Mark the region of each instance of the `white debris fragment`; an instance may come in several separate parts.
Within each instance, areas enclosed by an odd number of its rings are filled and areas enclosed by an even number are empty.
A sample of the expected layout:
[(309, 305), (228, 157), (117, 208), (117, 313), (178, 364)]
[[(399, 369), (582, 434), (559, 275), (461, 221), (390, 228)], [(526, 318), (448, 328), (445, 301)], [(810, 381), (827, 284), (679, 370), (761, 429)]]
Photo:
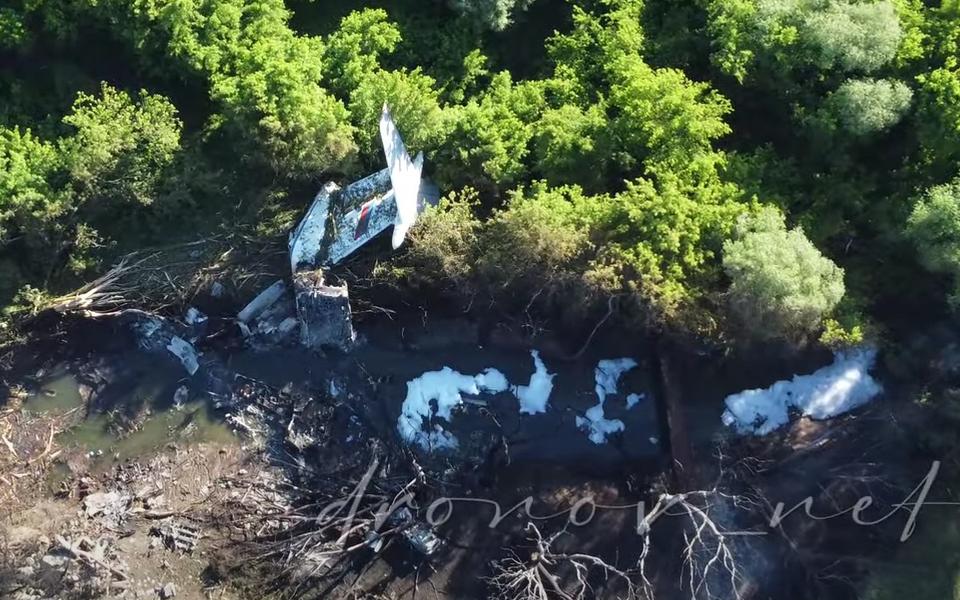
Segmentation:
[[(428, 432), (423, 430), (423, 423), (434, 416), (451, 422), (453, 410), (462, 404), (462, 394), (477, 396), (482, 392), (495, 393), (506, 390), (508, 385), (505, 376), (495, 369), (491, 368), (476, 376), (464, 375), (445, 366), (441, 371), (429, 371), (407, 383), (407, 395), (404, 401), (398, 421), (398, 430), (402, 438), (409, 443), (415, 443), (425, 450), (455, 449), (459, 446), (456, 437), (438, 424), (434, 424), (433, 430)], [(431, 402), (436, 402), (436, 407), (431, 406)]]
[(121, 493), (117, 491), (110, 491), (91, 494), (84, 498), (83, 505), (84, 514), (89, 518), (98, 517), (109, 524), (116, 526), (126, 517), (132, 497), (128, 494)]
[(190, 375), (194, 375), (199, 368), (198, 355), (193, 345), (180, 337), (174, 336), (167, 346), (167, 350), (178, 357), (184, 367)]
[(600, 445), (606, 443), (608, 434), (624, 431), (625, 427), (624, 423), (618, 419), (605, 419), (602, 404), (599, 404), (587, 410), (584, 417), (576, 416), (576, 423), (579, 428), (587, 432), (589, 439), (595, 444)]
[(286, 317), (277, 327), (277, 331), (282, 334), (286, 334), (291, 332), (301, 323), (294, 317)]
[(329, 393), (330, 397), (335, 398), (339, 397), (340, 392), (334, 380), (331, 379), (329, 383)]
[(626, 396), (626, 407), (628, 410), (631, 409), (645, 399), (647, 395), (643, 394), (632, 393)]
[(838, 352), (833, 363), (808, 375), (797, 375), (791, 380), (778, 381), (766, 389), (753, 389), (729, 396), (725, 399), (726, 409), (722, 416), (723, 423), (734, 428), (740, 434), (766, 435), (789, 422), (789, 409), (794, 408), (804, 415), (819, 420), (830, 418), (850, 411), (870, 401), (882, 391), (882, 387), (868, 372), (873, 365), (877, 352), (870, 348), (861, 348), (847, 352)]
[(238, 315), (238, 320), (245, 323), (248, 323), (257, 317), (273, 305), (283, 296), (286, 291), (286, 285), (283, 280), (278, 280), (263, 291), (249, 303), (246, 306)]
[(211, 287), (211, 296), (215, 298), (222, 298), (225, 294), (226, 291), (224, 286), (221, 282), (215, 281)]
[(160, 317), (150, 316), (134, 323), (133, 328), (137, 336), (137, 344), (141, 349), (151, 351), (156, 350), (163, 346), (163, 336), (164, 322)]
[(208, 317), (203, 313), (194, 307), (189, 307), (185, 316), (186, 323), (190, 325), (198, 325), (203, 323), (207, 321)]
[(520, 413), (525, 414), (545, 413), (553, 385), (552, 381), (556, 374), (548, 373), (545, 365), (540, 356), (538, 351), (534, 350), (530, 352), (534, 361), (535, 371), (531, 376), (529, 385), (519, 385), (512, 388), (513, 393), (520, 402)]
[[(585, 416), (576, 418), (576, 423), (579, 428), (587, 432), (589, 439), (595, 444), (604, 444), (608, 435), (623, 431), (625, 427), (624, 423), (618, 419), (605, 419), (604, 406), (607, 395), (617, 393), (617, 385), (622, 374), (636, 367), (638, 363), (632, 358), (621, 358), (600, 360), (595, 370), (595, 389), (598, 399), (598, 404), (586, 411)], [(630, 405), (630, 397), (628, 397), (628, 409)], [(639, 401), (638, 396), (633, 404)], [(636, 393), (630, 396), (637, 397)]]
[(189, 390), (186, 385), (182, 385), (177, 388), (174, 394), (173, 401), (173, 405), (175, 410), (181, 410), (183, 406), (189, 398)]

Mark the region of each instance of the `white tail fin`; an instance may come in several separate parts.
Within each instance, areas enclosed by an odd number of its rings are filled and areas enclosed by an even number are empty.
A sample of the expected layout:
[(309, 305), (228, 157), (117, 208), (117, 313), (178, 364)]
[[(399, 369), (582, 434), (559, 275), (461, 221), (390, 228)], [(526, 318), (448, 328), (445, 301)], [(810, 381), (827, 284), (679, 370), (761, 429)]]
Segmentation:
[(411, 159), (392, 117), (388, 106), (384, 104), (380, 122), (380, 131), (397, 207), (397, 216), (395, 221), (392, 242), (394, 250), (401, 245), (407, 232), (414, 223), (418, 215), (418, 202), (423, 160), (423, 156), (420, 152), (415, 159)]

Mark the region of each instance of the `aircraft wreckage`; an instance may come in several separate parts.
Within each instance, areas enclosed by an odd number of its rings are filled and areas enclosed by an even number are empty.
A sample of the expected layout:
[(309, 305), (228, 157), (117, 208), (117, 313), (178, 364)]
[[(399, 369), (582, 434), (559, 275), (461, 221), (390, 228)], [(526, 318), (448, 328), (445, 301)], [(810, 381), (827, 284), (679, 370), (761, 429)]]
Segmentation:
[(266, 343), (277, 343), (295, 335), (298, 329), (300, 343), (309, 348), (333, 347), (348, 351), (355, 340), (347, 285), (330, 285), (325, 281), (324, 269), (338, 264), (392, 227), (392, 248), (397, 249), (423, 209), (438, 199), (439, 193), (433, 185), (422, 180), (423, 152), (411, 159), (388, 107), (384, 105), (379, 126), (387, 167), (343, 188), (332, 182), (326, 183), (317, 194), (301, 222), (290, 234), (289, 249), (293, 286), (292, 296), (283, 280), (277, 281), (250, 302), (238, 315), (238, 323), (246, 336)]

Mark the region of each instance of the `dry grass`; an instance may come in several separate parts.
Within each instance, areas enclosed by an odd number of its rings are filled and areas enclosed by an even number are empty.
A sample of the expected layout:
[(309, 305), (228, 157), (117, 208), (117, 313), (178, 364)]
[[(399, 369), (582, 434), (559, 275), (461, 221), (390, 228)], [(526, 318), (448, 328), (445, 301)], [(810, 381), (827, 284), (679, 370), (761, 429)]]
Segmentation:
[(75, 417), (76, 410), (60, 415), (32, 415), (21, 410), (23, 397), (18, 392), (9, 398), (0, 413), (0, 485), (0, 513), (11, 513), (30, 501), (39, 489), (51, 464), (60, 455), (61, 450), (56, 442), (57, 435), (69, 427)]

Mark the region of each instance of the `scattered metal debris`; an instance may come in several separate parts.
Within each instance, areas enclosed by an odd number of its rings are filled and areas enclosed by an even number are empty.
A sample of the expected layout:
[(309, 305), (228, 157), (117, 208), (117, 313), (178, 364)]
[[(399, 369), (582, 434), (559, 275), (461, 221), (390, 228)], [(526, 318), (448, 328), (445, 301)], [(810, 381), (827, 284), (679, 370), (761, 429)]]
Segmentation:
[(249, 323), (258, 317), (265, 311), (275, 304), (287, 291), (286, 283), (282, 280), (278, 280), (270, 286), (264, 290), (244, 307), (238, 315), (238, 321), (245, 323)]
[(427, 557), (434, 555), (442, 547), (443, 542), (433, 531), (431, 527), (424, 522), (415, 519), (408, 507), (402, 507), (393, 514), (389, 520), (393, 526), (402, 527), (402, 535), (412, 549)]
[(193, 551), (202, 537), (202, 532), (200, 528), (195, 526), (183, 523), (170, 518), (163, 521), (152, 531), (162, 539), (165, 546), (171, 550), (184, 553), (189, 553)]
[(208, 320), (208, 317), (200, 311), (194, 307), (189, 307), (186, 313), (185, 318), (186, 322), (191, 325), (196, 325), (204, 323)]
[(173, 401), (174, 408), (179, 411), (187, 401), (189, 397), (189, 389), (186, 385), (182, 385), (177, 388), (174, 394)]
[(313, 349), (319, 349), (323, 347), (334, 347), (346, 352), (352, 347), (356, 338), (352, 323), (352, 316), (347, 286), (331, 286), (325, 284), (321, 270), (296, 273), (294, 277), (294, 284), (296, 292), (296, 303), (301, 325), (301, 342), (303, 346)]
[(189, 338), (191, 342), (195, 342), (206, 334), (209, 321), (209, 317), (194, 307), (189, 307), (184, 318), (190, 332)]
[(199, 368), (198, 353), (191, 343), (178, 336), (174, 336), (167, 346), (167, 350), (179, 359), (188, 374), (193, 375), (197, 372)]
[(83, 503), (84, 514), (89, 518), (98, 517), (105, 523), (114, 526), (119, 525), (127, 516), (132, 498), (129, 494), (116, 491), (91, 494), (84, 498)]

